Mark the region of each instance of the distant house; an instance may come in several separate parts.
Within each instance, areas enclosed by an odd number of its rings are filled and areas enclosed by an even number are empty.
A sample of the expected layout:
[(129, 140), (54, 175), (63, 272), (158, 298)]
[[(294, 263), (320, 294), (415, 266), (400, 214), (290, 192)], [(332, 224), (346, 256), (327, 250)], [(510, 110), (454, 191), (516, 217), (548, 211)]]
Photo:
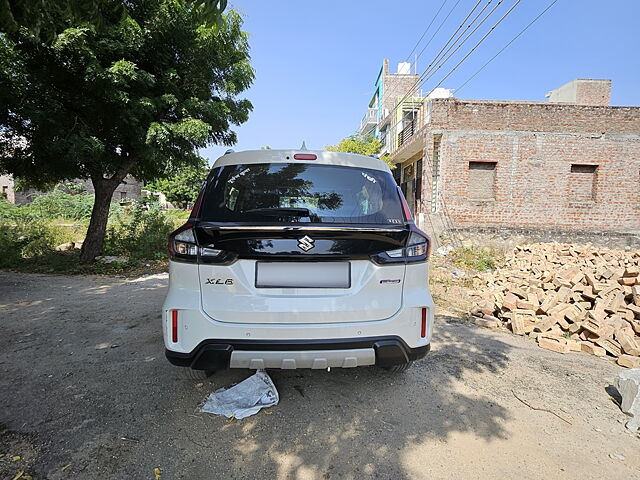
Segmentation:
[(578, 79), (549, 92), (548, 101), (472, 100), (455, 98), (452, 90), (438, 89), (426, 95), (418, 90), (418, 76), (410, 73), (410, 65), (400, 64), (397, 73), (390, 73), (386, 59), (375, 83), (375, 89), (359, 131), (376, 135), (383, 142), (383, 150), (398, 167), (394, 173), (421, 227), (435, 233), (445, 224), (449, 230), (487, 231), (523, 230), (553, 233), (569, 232), (640, 234), (640, 200), (638, 178), (640, 167), (640, 106), (610, 106), (611, 80)]
[[(6, 198), (8, 202), (21, 205), (30, 203), (34, 196), (44, 193), (34, 189), (29, 189), (25, 191), (15, 190), (15, 184), (11, 175), (2, 175), (0, 178), (0, 189), (2, 196)], [(121, 203), (133, 200), (140, 201), (143, 183), (139, 181), (129, 174), (120, 184), (116, 189), (112, 197), (112, 201)], [(93, 194), (95, 190), (90, 179), (76, 179), (71, 182), (78, 184), (83, 184), (87, 192)]]

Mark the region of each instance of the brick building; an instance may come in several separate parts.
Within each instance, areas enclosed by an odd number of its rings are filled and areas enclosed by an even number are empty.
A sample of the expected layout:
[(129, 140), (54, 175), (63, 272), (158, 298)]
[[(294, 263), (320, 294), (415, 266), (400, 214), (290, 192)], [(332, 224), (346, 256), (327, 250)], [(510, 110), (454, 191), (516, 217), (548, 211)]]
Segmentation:
[(549, 102), (463, 100), (455, 98), (425, 98), (416, 109), (415, 101), (398, 109), (413, 112), (412, 124), (395, 121), (397, 117), (381, 120), (379, 128), (395, 128), (388, 150), (399, 169), (397, 176), (419, 224), (426, 230), (439, 233), (445, 228), (466, 231), (506, 231), (510, 230), (564, 234), (596, 233), (634, 235), (636, 245), (640, 234), (640, 107), (610, 106), (610, 80), (576, 80), (548, 93)]

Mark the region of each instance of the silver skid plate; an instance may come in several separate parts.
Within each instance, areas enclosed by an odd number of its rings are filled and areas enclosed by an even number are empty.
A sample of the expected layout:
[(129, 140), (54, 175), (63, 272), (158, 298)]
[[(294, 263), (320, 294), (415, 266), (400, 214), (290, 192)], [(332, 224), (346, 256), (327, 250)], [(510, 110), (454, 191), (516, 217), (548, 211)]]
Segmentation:
[(329, 367), (338, 368), (348, 368), (375, 364), (375, 352), (373, 348), (364, 349), (328, 350), (300, 351), (248, 351), (236, 350), (231, 353), (230, 368), (237, 368), (260, 369), (270, 368), (293, 369), (301, 368), (320, 369), (325, 369)]

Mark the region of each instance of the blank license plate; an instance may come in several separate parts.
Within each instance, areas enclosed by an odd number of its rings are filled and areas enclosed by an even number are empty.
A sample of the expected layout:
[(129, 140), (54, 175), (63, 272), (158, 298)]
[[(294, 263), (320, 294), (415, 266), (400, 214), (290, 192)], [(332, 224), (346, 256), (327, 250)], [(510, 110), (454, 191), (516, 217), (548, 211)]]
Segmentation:
[(256, 288), (350, 288), (350, 262), (256, 262)]

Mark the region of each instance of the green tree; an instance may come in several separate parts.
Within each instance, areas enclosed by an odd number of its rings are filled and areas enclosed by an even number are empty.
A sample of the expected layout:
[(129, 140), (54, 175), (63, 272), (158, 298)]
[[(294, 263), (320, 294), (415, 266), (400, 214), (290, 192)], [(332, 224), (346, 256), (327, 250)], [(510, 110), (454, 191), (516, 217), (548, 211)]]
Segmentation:
[(325, 146), (325, 150), (332, 151), (352, 153), (366, 155), (378, 155), (382, 147), (382, 143), (374, 135), (364, 136), (353, 135), (343, 139), (336, 145), (331, 145)]
[(123, 16), (100, 4), (101, 27), (88, 23), (70, 23), (50, 42), (44, 42), (24, 27), (0, 35), (0, 168), (35, 186), (77, 178), (91, 178), (95, 188), (95, 203), (80, 259), (91, 262), (102, 250), (111, 198), (115, 189), (129, 172), (142, 181), (151, 181), (183, 167), (200, 165), (198, 149), (213, 144), (233, 145), (237, 137), (230, 127), (245, 122), (252, 107), (248, 100), (236, 98), (253, 82), (254, 73), (249, 63), (248, 43), (239, 14), (232, 10), (222, 14), (217, 22), (211, 22), (211, 4), (199, 0), (127, 0), (127, 15)]
[[(122, 17), (127, 15), (127, 4), (122, 0), (26, 0), (8, 1), (0, 1), (0, 32), (14, 33), (21, 28), (27, 29), (30, 33), (43, 40), (52, 41), (57, 33), (65, 29), (68, 23), (81, 22), (89, 22), (99, 27), (103, 25), (106, 20), (103, 15), (105, 10), (111, 13)], [(205, 17), (217, 21), (227, 4), (227, 0), (202, 0), (193, 3), (199, 6)]]
[[(373, 135), (365, 136), (357, 135), (353, 135), (343, 139), (336, 145), (329, 145), (325, 146), (325, 150), (332, 151), (351, 153), (366, 155), (378, 155), (382, 148), (382, 142)], [(380, 158), (387, 163), (391, 169), (397, 168), (390, 160), (389, 155), (385, 155)]]
[(193, 204), (203, 184), (206, 179), (210, 169), (207, 160), (202, 158), (200, 164), (186, 166), (180, 169), (175, 173), (154, 181), (145, 186), (146, 189), (163, 193), (169, 202), (178, 207), (183, 208)]

